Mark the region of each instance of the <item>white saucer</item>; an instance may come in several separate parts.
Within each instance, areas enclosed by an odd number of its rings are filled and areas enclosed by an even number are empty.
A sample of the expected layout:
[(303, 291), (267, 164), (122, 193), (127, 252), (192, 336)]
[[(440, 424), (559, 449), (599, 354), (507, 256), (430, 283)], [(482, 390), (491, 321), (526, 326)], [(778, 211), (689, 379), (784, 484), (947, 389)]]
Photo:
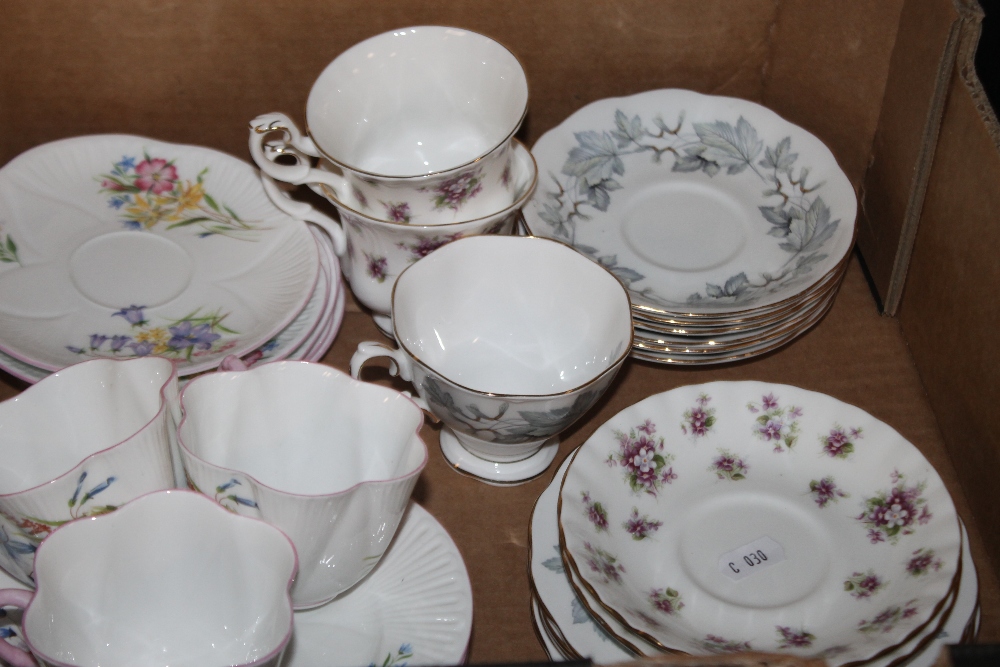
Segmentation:
[(526, 483), (544, 472), (553, 461), (558, 451), (559, 441), (558, 437), (551, 438), (533, 456), (514, 462), (500, 462), (490, 461), (476, 456), (463, 447), (456, 436), (446, 427), (442, 427), (439, 438), (443, 455), (456, 471), (468, 475), (495, 486), (511, 486)]
[(56, 370), (90, 357), (124, 358), (154, 354), (176, 360), (181, 377), (213, 368), (228, 354), (243, 356), (266, 342), (290, 324), (304, 308), (315, 287), (318, 270), (317, 248), (304, 224), (285, 215), (268, 201), (253, 166), (218, 151), (123, 135), (92, 135), (61, 140), (38, 146), (17, 157), (0, 170), (0, 214), (5, 242), (16, 240), (17, 256), (0, 267), (0, 317), (4, 352), (44, 370)]
[[(557, 503), (560, 484), (571, 457), (567, 457), (554, 477), (552, 482), (537, 500), (531, 519), (529, 573), (540, 604), (546, 609), (570, 645), (580, 654), (599, 664), (610, 664), (634, 659), (636, 654), (628, 650), (604, 630), (578, 598), (567, 577), (558, 547)], [(925, 633), (883, 658), (869, 663), (868, 667), (893, 667), (904, 662), (920, 643), (929, 641), (928, 645), (911, 658), (908, 667), (932, 667), (942, 646), (959, 642), (967, 627), (973, 627), (973, 637), (977, 631), (978, 581), (967, 538), (963, 529), (963, 568), (957, 599), (943, 628), (930, 640), (930, 633)], [(568, 658), (560, 653), (551, 638), (543, 636), (543, 645), (557, 656)], [(656, 651), (635, 638), (635, 647), (648, 655), (657, 655)], [(544, 635), (544, 625), (539, 618), (536, 622)]]
[[(346, 595), (320, 608), (295, 613), (295, 630), (282, 663), (282, 667), (357, 667), (373, 664), (381, 667), (462, 664), (470, 638), (472, 621), (472, 597), (470, 581), (460, 553), (445, 529), (423, 507), (411, 502), (392, 544), (371, 574)], [(0, 570), (0, 588), (27, 588)], [(20, 627), (0, 626), (0, 637), (11, 630), (17, 633), (12, 642), (19, 642)], [(19, 622), (19, 613), (2, 620)]]

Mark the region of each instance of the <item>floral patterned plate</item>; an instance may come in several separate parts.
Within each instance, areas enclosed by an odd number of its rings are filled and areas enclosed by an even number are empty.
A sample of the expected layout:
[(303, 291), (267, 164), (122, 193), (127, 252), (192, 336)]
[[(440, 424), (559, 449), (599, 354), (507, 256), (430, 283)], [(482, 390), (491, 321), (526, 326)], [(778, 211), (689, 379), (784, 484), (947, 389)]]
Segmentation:
[[(569, 463), (568, 457), (549, 486), (538, 499), (532, 514), (530, 530), (529, 573), (533, 592), (535, 623), (544, 632), (543, 645), (565, 659), (577, 659), (581, 656), (591, 657), (597, 664), (613, 664), (633, 659), (638, 654), (656, 657), (662, 652), (636, 638), (589, 596), (585, 588), (578, 584), (570, 585), (569, 575), (559, 554), (557, 511), (559, 488)], [(895, 667), (904, 663), (914, 667), (932, 667), (942, 645), (971, 640), (975, 633), (978, 581), (966, 533), (963, 529), (962, 572), (959, 588), (953, 606), (944, 610), (933, 627), (890, 654), (869, 663), (870, 667)], [(704, 652), (719, 653), (748, 649), (743, 645), (728, 644), (721, 638), (707, 642)], [(539, 546), (552, 544), (551, 551)]]
[[(259, 363), (284, 359), (318, 361), (325, 355), (338, 331), (344, 315), (346, 300), (342, 279), (339, 272), (339, 263), (333, 251), (332, 243), (327, 236), (315, 228), (310, 228), (320, 250), (320, 275), (310, 300), (292, 323), (272, 339), (243, 357), (248, 364)], [(36, 383), (52, 372), (25, 363), (0, 351), (0, 369), (28, 383)]]
[(312, 294), (319, 270), (316, 245), (303, 222), (293, 220), (270, 204), (253, 166), (218, 151), (121, 135), (95, 135), (62, 140), (32, 148), (0, 169), (0, 348), (11, 356), (45, 370), (55, 370), (87, 358), (159, 355), (178, 361), (182, 376), (213, 368), (228, 354), (244, 355), (275, 336), (296, 318)]
[[(457, 665), (463, 663), (471, 633), (472, 613), (471, 584), (461, 555), (447, 532), (432, 515), (415, 503), (411, 503), (390, 546), (376, 568), (347, 594), (322, 607), (295, 613), (294, 634), (283, 659), (282, 667), (400, 667), (420, 665)], [(8, 615), (0, 609), (0, 638), (24, 648), (20, 635), (20, 611)], [(27, 588), (0, 569), (0, 588)]]
[(816, 137), (753, 102), (672, 89), (650, 91), (629, 97), (600, 100), (585, 106), (539, 139), (533, 148), (541, 176), (539, 188), (523, 212), (530, 232), (563, 240), (613, 271), (629, 288), (635, 309), (655, 313), (715, 314), (740, 312), (773, 305), (791, 299), (830, 273), (848, 254), (854, 239), (857, 202), (854, 190), (827, 147)]
[(709, 636), (761, 650), (825, 657), (836, 666), (876, 658), (917, 636), (939, 615), (958, 580), (961, 545), (959, 522), (950, 496), (930, 463), (893, 429), (863, 411), (824, 395), (788, 386), (749, 382), (721, 382), (680, 388), (653, 396), (628, 408), (601, 426), (579, 451), (566, 474), (559, 498), (560, 537), (564, 558), (587, 591), (630, 632), (666, 649), (701, 653)]

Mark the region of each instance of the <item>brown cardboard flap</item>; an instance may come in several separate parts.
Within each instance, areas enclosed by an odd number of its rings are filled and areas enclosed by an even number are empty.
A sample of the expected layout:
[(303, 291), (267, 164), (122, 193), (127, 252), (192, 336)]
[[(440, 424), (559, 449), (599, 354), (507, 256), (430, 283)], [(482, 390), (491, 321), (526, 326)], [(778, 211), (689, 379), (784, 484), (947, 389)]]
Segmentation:
[(871, 151), (871, 161), (864, 180), (861, 199), (862, 208), (858, 243), (886, 314), (894, 315), (899, 304), (920, 216), (948, 89), (959, 43), (965, 33), (978, 33), (983, 14), (974, 1), (957, 0), (954, 4), (909, 1), (904, 5), (881, 109), (881, 115)]
[(953, 70), (936, 153), (928, 176), (927, 191), (899, 313), (900, 322), (969, 501), (983, 526), (992, 526), (984, 534), (995, 568), (1000, 564), (1000, 519), (995, 472), (1000, 467), (1000, 303), (996, 291), (1000, 281), (1000, 213), (1000, 133), (996, 118), (975, 75), (973, 60), (979, 31), (970, 29), (961, 40), (957, 65)]

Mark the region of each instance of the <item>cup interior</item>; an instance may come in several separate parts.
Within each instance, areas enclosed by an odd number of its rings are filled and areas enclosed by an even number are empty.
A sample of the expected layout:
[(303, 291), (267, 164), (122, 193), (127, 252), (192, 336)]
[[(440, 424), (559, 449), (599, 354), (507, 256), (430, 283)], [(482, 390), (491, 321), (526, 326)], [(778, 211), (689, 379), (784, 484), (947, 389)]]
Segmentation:
[(295, 568), (295, 552), (287, 538), (268, 524), (231, 514), (208, 499), (192, 492), (176, 490), (147, 495), (102, 518), (69, 524), (54, 532), (39, 550), (36, 559), (38, 591), (24, 618), (24, 632), (33, 649), (62, 663), (132, 667), (138, 664), (164, 664), (194, 667), (209, 665), (246, 665), (279, 650), (291, 629), (291, 607), (286, 590)]
[(357, 171), (393, 177), (414, 176), (453, 169), (473, 161), (495, 149), (515, 132), (527, 107), (527, 81), (517, 58), (502, 45), (476, 32), (439, 26), (420, 26), (391, 31), (368, 39), (343, 52), (323, 71), (312, 88), (307, 103), (307, 121), (311, 137), (330, 158)]
[(426, 449), (416, 435), (424, 415), (411, 400), (388, 388), (357, 381), (343, 373), (321, 365), (279, 361), (246, 371), (208, 375), (193, 380), (181, 395), (184, 416), (179, 433), (180, 442), (191, 454), (213, 465), (239, 471), (276, 490), (303, 495), (324, 495), (342, 492), (364, 482), (397, 479), (419, 470), (426, 458)]
[(126, 440), (144, 428), (161, 410), (161, 389), (173, 374), (172, 364), (167, 360), (152, 357), (125, 361), (94, 360), (71, 366), (44, 379), (21, 394), (0, 404), (0, 494), (17, 493), (48, 482), (70, 471), (85, 458)]
[(392, 301), (393, 323), (398, 341), (414, 358), (448, 380), (479, 392), (516, 395), (548, 395), (567, 391), (585, 384), (620, 362), (630, 346), (632, 326), (629, 300), (622, 285), (609, 272), (562, 243), (533, 237), (476, 236), (452, 242), (407, 268), (397, 279)]

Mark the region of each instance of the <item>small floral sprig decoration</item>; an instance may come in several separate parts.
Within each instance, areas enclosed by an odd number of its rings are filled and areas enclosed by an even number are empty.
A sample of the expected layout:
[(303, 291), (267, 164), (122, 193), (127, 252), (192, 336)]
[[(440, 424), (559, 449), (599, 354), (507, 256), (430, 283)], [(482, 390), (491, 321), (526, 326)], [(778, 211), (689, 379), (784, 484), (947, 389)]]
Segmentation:
[(618, 451), (609, 454), (606, 463), (610, 466), (620, 465), (624, 470), (624, 478), (634, 493), (646, 493), (655, 497), (665, 484), (671, 483), (677, 476), (668, 465), (675, 457), (664, 451), (664, 437), (655, 437), (656, 427), (648, 418), (644, 423), (626, 432), (615, 429), (614, 433), (619, 445)]
[(4, 237), (2, 228), (0, 230), (0, 263), (11, 263), (22, 264), (18, 255), (18, 249), (13, 237), (8, 234)]
[(630, 534), (635, 541), (641, 541), (660, 528), (663, 524), (661, 521), (651, 520), (645, 515), (640, 516), (637, 508), (633, 506), (631, 515), (622, 525), (626, 532)]
[(386, 219), (394, 222), (406, 224), (410, 222), (412, 214), (408, 203), (404, 202), (390, 202), (380, 201), (385, 211)]
[(862, 432), (862, 428), (856, 427), (846, 430), (838, 424), (830, 430), (829, 434), (819, 437), (823, 452), (832, 458), (847, 459), (855, 450), (855, 442), (863, 437)]
[(400, 242), (396, 245), (401, 249), (406, 250), (410, 253), (409, 261), (414, 262), (426, 256), (441, 247), (464, 236), (461, 232), (448, 235), (436, 237), (419, 239), (417, 243), (410, 243)]
[(750, 467), (743, 458), (725, 449), (719, 449), (719, 455), (713, 461), (708, 470), (714, 473), (720, 479), (727, 479), (733, 481), (745, 480)]
[(94, 517), (112, 512), (119, 506), (110, 504), (87, 506), (90, 501), (111, 487), (118, 478), (114, 476), (110, 476), (85, 489), (89, 473), (85, 470), (79, 475), (73, 494), (67, 502), (69, 510), (69, 518), (58, 520), (49, 520), (32, 516), (14, 517), (7, 514), (7, 519), (12, 521), (17, 527), (17, 532), (32, 543), (39, 544), (54, 530), (71, 520), (88, 517)]
[(366, 265), (366, 271), (369, 276), (381, 284), (389, 276), (388, 269), (388, 261), (386, 257), (372, 254), (365, 252), (364, 254)]
[(166, 230), (192, 226), (199, 230), (198, 236), (202, 238), (217, 235), (244, 240), (255, 240), (255, 235), (260, 229), (255, 221), (245, 221), (229, 206), (216, 200), (206, 191), (205, 178), (209, 171), (207, 167), (198, 173), (194, 181), (182, 179), (173, 161), (144, 153), (142, 161), (132, 156), (124, 156), (120, 161), (113, 164), (111, 172), (99, 176), (100, 192), (110, 195), (108, 206), (122, 213), (124, 226), (130, 229), (151, 229), (161, 223), (168, 223)]
[(715, 408), (707, 407), (712, 398), (706, 394), (702, 393), (696, 400), (696, 405), (683, 413), (683, 420), (680, 426), (681, 430), (685, 435), (690, 434), (693, 439), (707, 435), (711, 430), (716, 421), (715, 412)]
[(258, 509), (257, 503), (251, 499), (237, 495), (235, 487), (243, 485), (237, 478), (231, 478), (230, 480), (216, 487), (214, 499), (221, 505), (235, 514), (238, 505)]
[(592, 500), (588, 492), (582, 492), (582, 498), (585, 508), (585, 513), (588, 519), (594, 526), (597, 532), (608, 532), (609, 525), (608, 520), (607, 511), (600, 502)]
[(849, 497), (849, 494), (838, 488), (832, 476), (828, 476), (818, 480), (811, 480), (809, 484), (809, 492), (814, 495), (814, 500), (820, 508), (824, 508), (829, 502), (837, 502), (839, 498)]
[(891, 606), (883, 611), (871, 620), (860, 620), (857, 630), (865, 634), (882, 633), (887, 633), (892, 631), (901, 622), (915, 616), (918, 612), (917, 600), (911, 600), (900, 606)]
[(868, 536), (872, 544), (887, 541), (891, 544), (896, 544), (901, 536), (914, 533), (916, 525), (926, 524), (932, 517), (927, 504), (927, 500), (921, 496), (927, 483), (923, 482), (907, 486), (904, 475), (894, 470), (891, 477), (894, 486), (887, 491), (883, 491), (865, 500), (864, 510), (855, 518), (868, 527)]
[(22, 557), (27, 555), (34, 554), (41, 540), (33, 541), (24, 541), (12, 538), (8, 533), (5, 527), (0, 526), (0, 544), (9, 558), (16, 562)]
[(426, 192), (431, 191), (435, 209), (447, 208), (457, 212), (464, 204), (482, 191), (483, 187), (483, 179), (480, 168), (476, 167), (444, 181), (432, 188), (421, 188), (420, 190)]
[(604, 550), (599, 547), (593, 547), (589, 542), (585, 542), (584, 547), (588, 555), (585, 560), (590, 569), (601, 576), (605, 584), (613, 582), (621, 585), (622, 581), (621, 574), (625, 572), (624, 566), (620, 564), (615, 556)]
[(772, 393), (763, 396), (759, 403), (755, 402), (748, 403), (747, 407), (750, 412), (758, 415), (755, 420), (752, 431), (755, 437), (766, 442), (773, 443), (775, 452), (781, 452), (792, 449), (797, 442), (800, 429), (798, 419), (803, 415), (800, 407), (794, 406), (780, 407), (778, 398)]
[(88, 347), (66, 346), (68, 350), (76, 354), (105, 357), (142, 357), (151, 355), (172, 358), (183, 358), (189, 361), (198, 356), (223, 351), (236, 345), (236, 341), (222, 342), (222, 335), (238, 333), (222, 324), (229, 314), (218, 311), (202, 315), (199, 308), (178, 320), (169, 320), (161, 326), (151, 326), (145, 315), (146, 306), (133, 305), (112, 313), (111, 317), (121, 317), (130, 325), (129, 334), (91, 334)]
[(649, 601), (656, 610), (667, 615), (673, 615), (679, 613), (684, 606), (680, 593), (674, 589), (669, 587), (652, 589), (649, 594)]
[(704, 639), (700, 642), (702, 647), (708, 652), (717, 654), (722, 653), (736, 653), (749, 651), (753, 650), (750, 641), (729, 640), (713, 634), (707, 634)]
[(921, 548), (912, 552), (912, 557), (906, 567), (907, 573), (912, 576), (917, 577), (925, 575), (932, 571), (939, 571), (944, 565), (943, 559), (937, 558), (933, 549), (926, 548)]
[(407, 663), (405, 661), (413, 657), (413, 651), (411, 643), (402, 643), (395, 654), (389, 652), (381, 664), (377, 666), (375, 662), (370, 663), (369, 667), (406, 667)]
[(805, 648), (810, 647), (816, 638), (812, 633), (808, 632), (804, 629), (794, 630), (787, 626), (776, 626), (778, 638), (778, 649), (797, 648)]
[(866, 572), (855, 572), (848, 578), (844, 581), (844, 590), (857, 599), (864, 599), (869, 598), (885, 588), (890, 583), (879, 577), (871, 568)]

